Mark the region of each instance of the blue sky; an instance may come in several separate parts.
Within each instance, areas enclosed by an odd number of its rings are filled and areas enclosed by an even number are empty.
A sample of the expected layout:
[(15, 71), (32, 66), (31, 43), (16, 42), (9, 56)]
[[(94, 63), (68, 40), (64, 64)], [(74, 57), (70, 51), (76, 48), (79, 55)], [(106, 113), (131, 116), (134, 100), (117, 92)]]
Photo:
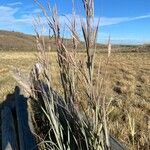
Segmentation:
[[(110, 34), (112, 43), (135, 44), (150, 43), (150, 0), (95, 0), (95, 20), (99, 20), (97, 19), (100, 18), (100, 28), (98, 42), (106, 42)], [(32, 34), (34, 34), (33, 23), (33, 16), (37, 16), (41, 11), (37, 5), (35, 5), (34, 0), (0, 0), (0, 29), (17, 31)], [(64, 25), (65, 18), (63, 15), (70, 17), (72, 10), (72, 0), (49, 0), (51, 5), (57, 4), (60, 16), (60, 22)], [(83, 7), (82, 0), (75, 0), (77, 18), (84, 17)], [(46, 6), (47, 0), (39, 0)], [(79, 21), (78, 24), (79, 26)]]

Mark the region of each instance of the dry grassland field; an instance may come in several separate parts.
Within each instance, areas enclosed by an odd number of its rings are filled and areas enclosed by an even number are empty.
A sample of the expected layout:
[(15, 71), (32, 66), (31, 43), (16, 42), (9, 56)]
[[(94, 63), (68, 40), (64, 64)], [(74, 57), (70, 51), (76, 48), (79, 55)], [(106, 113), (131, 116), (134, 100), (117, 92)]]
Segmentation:
[[(148, 143), (148, 137), (150, 133), (150, 52), (140, 53), (136, 52), (134, 53), (112, 53), (108, 66), (107, 70), (109, 75), (109, 78), (107, 82), (108, 86), (107, 97), (111, 100), (111, 104), (110, 108), (111, 112), (109, 115), (109, 124), (110, 132), (117, 138), (122, 142), (129, 146), (134, 143), (131, 143), (132, 133), (134, 134), (136, 147), (139, 147), (145, 149)], [(24, 77), (28, 75), (32, 67), (36, 61), (36, 53), (32, 52), (1, 52), (0, 55), (0, 98), (1, 102), (4, 100), (6, 95), (15, 87), (16, 83), (12, 76), (11, 71), (15, 67), (21, 69), (24, 74)], [(56, 54), (57, 53), (53, 52), (49, 54), (51, 71), (52, 73), (52, 80), (55, 88), (61, 92), (61, 90), (59, 87), (59, 77), (57, 67), (56, 58)], [(107, 54), (103, 53), (98, 53), (96, 59), (96, 65), (100, 60), (104, 61)], [(83, 53), (78, 55), (84, 55)]]

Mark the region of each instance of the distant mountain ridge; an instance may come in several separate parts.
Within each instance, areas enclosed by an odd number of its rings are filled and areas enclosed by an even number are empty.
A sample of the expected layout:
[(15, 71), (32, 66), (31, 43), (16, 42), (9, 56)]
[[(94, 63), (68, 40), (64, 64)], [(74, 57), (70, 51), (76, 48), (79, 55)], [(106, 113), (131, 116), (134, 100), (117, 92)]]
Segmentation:
[[(0, 30), (0, 51), (35, 51), (36, 49), (36, 40), (34, 35), (30, 35), (18, 32), (10, 31), (8, 31)], [(146, 45), (137, 46), (129, 45), (113, 45), (112, 48), (113, 51), (120, 51), (124, 52), (129, 51), (150, 51), (150, 43), (148, 46), (148, 44)], [(51, 47), (51, 50), (55, 51), (56, 50), (56, 46), (54, 40), (54, 38), (49, 39), (49, 38), (45, 36), (45, 42), (46, 48)], [(97, 44), (97, 47), (98, 51), (107, 51), (107, 45), (101, 44)], [(67, 48), (72, 48), (72, 40), (68, 39), (64, 39), (64, 42)], [(78, 46), (77, 50), (79, 51), (83, 51), (85, 48), (84, 44), (82, 41)]]

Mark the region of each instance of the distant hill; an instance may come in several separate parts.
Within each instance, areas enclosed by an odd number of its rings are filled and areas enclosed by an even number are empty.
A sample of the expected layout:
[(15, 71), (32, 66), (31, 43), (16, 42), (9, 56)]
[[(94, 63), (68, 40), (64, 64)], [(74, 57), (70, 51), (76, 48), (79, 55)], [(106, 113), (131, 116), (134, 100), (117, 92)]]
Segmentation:
[[(7, 51), (11, 50), (16, 51), (35, 51), (36, 49), (36, 41), (35, 36), (22, 33), (18, 32), (8, 31), (0, 30), (0, 50)], [(46, 48), (51, 47), (52, 50), (56, 50), (56, 46), (54, 40), (54, 38), (49, 39), (48, 36), (46, 36), (44, 37), (45, 41), (45, 44)], [(71, 44), (71, 40), (69, 39), (64, 39), (65, 46), (66, 44), (69, 49), (72, 45)], [(83, 49), (83, 43), (79, 45), (79, 48)]]
[(21, 51), (25, 51), (34, 50), (36, 47), (35, 40), (34, 36), (30, 35), (22, 34), (24, 33), (14, 32), (0, 30), (0, 50), (4, 50), (7, 51), (5, 50), (9, 51), (7, 50)]
[[(7, 51), (11, 50), (16, 51), (35, 51), (36, 49), (36, 41), (35, 36), (22, 33), (18, 32), (8, 31), (0, 30), (0, 50)], [(148, 45), (135, 46), (131, 45), (113, 45), (112, 47), (112, 51), (119, 52), (129, 52), (129, 51), (133, 52), (137, 51), (139, 52), (146, 51), (150, 51), (150, 45), (146, 44)], [(51, 50), (56, 50), (56, 46), (53, 38), (49, 39), (48, 37), (45, 37), (46, 48), (51, 47)], [(97, 44), (97, 49), (100, 51), (107, 51), (107, 45), (101, 44)], [(71, 40), (69, 39), (64, 39), (64, 42), (67, 48), (72, 48)], [(85, 49), (84, 43), (82, 41), (78, 46), (77, 50), (82, 51)]]

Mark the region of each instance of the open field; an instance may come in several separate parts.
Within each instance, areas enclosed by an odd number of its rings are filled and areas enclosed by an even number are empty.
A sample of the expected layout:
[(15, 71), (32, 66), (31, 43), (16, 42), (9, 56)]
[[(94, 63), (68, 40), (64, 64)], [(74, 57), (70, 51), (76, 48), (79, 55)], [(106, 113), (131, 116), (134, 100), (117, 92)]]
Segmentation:
[[(149, 119), (150, 113), (150, 52), (144, 53), (113, 53), (111, 56), (108, 67), (109, 79), (107, 82), (108, 86), (107, 99), (111, 99), (111, 103), (110, 108), (112, 111), (109, 116), (110, 116), (109, 123), (110, 132), (128, 146), (131, 147), (131, 144), (136, 150), (139, 146), (142, 150), (148, 148), (148, 137), (150, 133), (150, 117)], [(28, 75), (29, 72), (36, 61), (36, 57), (34, 52), (1, 52), (0, 59), (0, 98), (3, 102), (5, 96), (12, 90), (16, 83), (12, 76), (10, 71), (15, 67), (22, 69), (23, 73)], [(58, 77), (58, 73), (56, 61), (56, 52), (51, 52), (49, 57), (51, 61), (52, 80), (55, 88), (59, 91), (61, 91), (59, 84), (60, 82)], [(103, 53), (99, 53), (96, 58), (96, 65), (101, 60), (105, 60), (105, 56), (108, 54)], [(133, 143), (131, 134), (134, 129), (134, 137), (135, 143)], [(85, 54), (80, 53), (81, 57)]]

